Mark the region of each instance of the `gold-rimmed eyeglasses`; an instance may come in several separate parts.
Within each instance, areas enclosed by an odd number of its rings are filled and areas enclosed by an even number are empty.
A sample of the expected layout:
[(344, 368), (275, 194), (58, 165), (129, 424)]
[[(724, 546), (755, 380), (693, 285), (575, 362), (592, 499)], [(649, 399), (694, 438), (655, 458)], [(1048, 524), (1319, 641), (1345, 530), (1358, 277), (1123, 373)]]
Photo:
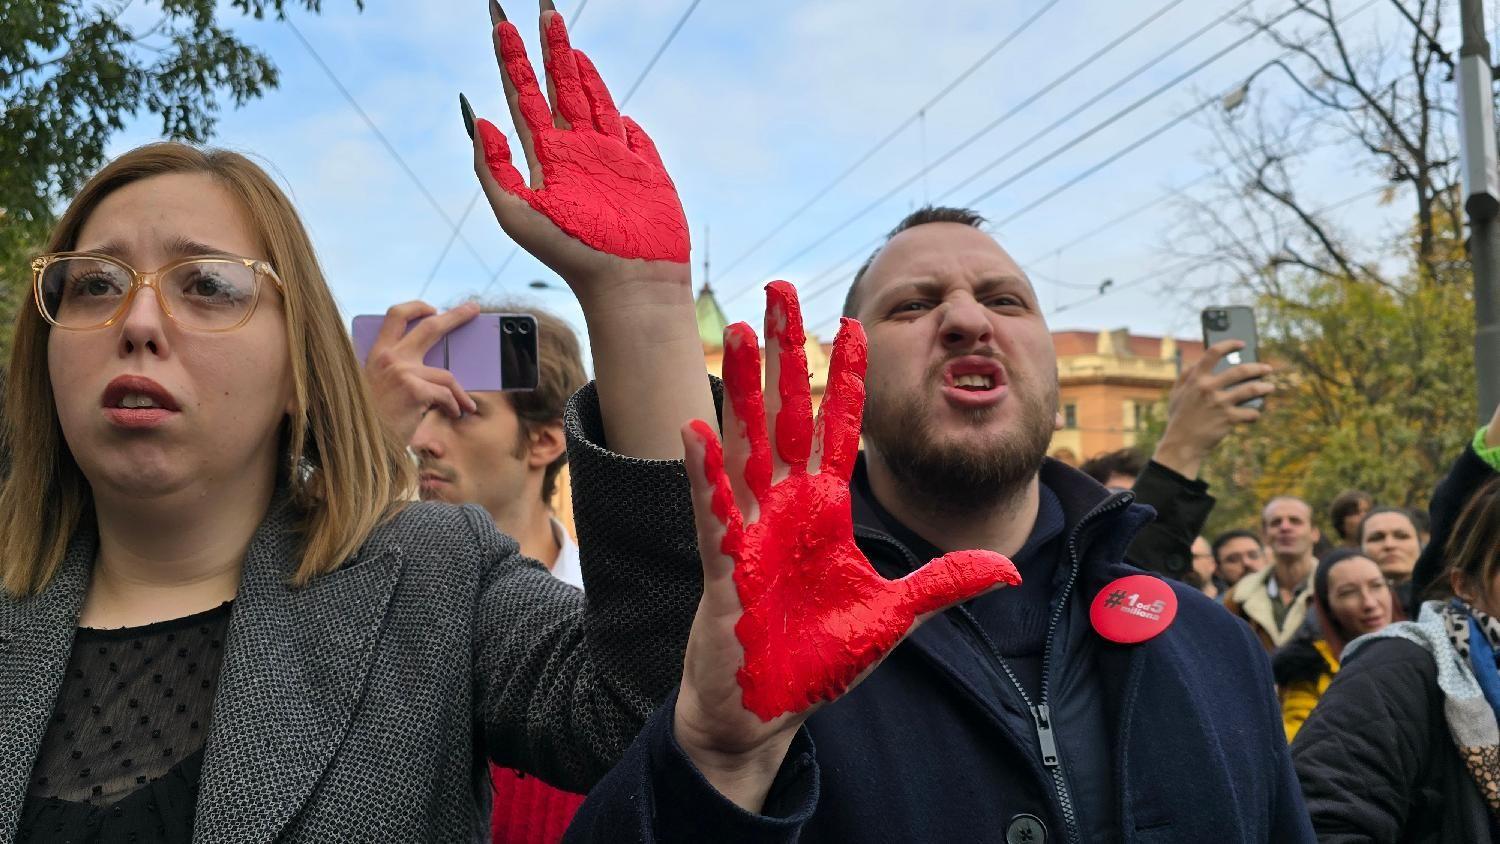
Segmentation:
[(252, 316), (260, 298), (262, 277), (269, 278), (276, 289), (284, 294), (285, 286), (268, 262), (229, 255), (202, 255), (183, 258), (152, 272), (140, 272), (116, 258), (96, 253), (67, 252), (40, 256), (32, 262), (34, 297), (41, 316), (56, 327), (72, 330), (90, 330), (113, 326), (126, 312), (139, 289), (151, 288), (163, 312), (181, 327), (204, 332), (226, 332), (243, 326)]

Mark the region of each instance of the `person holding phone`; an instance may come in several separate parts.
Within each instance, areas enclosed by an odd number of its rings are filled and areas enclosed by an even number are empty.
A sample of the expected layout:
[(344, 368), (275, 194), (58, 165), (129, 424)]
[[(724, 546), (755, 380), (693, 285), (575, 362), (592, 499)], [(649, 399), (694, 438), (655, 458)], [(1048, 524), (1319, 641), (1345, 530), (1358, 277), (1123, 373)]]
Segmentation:
[[(561, 581), (582, 590), (584, 585), (578, 547), (551, 509), (560, 474), (566, 465), (565, 414), (568, 399), (587, 383), (578, 338), (563, 319), (543, 309), (504, 303), (466, 303), (440, 325), (472, 313), (476, 304), (480, 314), (523, 314), (531, 318), (536, 379), (531, 389), (505, 391), (468, 389), (465, 393), (473, 410), (454, 417), (443, 406), (455, 397), (437, 387), (439, 400), (408, 430), (410, 402), (400, 396), (401, 383), (412, 379), (411, 388), (422, 388), (425, 351), (407, 329), (413, 314), (427, 315), (431, 308), (417, 301), (392, 307), (374, 336), (381, 338), (368, 348), (366, 371), (376, 405), (390, 414), (385, 420), (408, 444), (418, 459), (419, 494), (422, 500), (482, 506), (502, 532), (516, 539), (523, 555), (538, 561)], [(492, 765), (493, 803), (490, 825), (492, 840), (522, 844), (558, 841), (584, 798), (508, 768)], [(499, 339), (479, 354), (505, 356)], [(473, 361), (451, 360), (451, 367), (467, 375)]]
[[(418, 457), (419, 495), (424, 500), (480, 505), (502, 532), (517, 539), (523, 554), (539, 561), (564, 582), (583, 588), (576, 545), (551, 509), (560, 474), (566, 465), (565, 412), (569, 398), (587, 383), (578, 338), (563, 319), (540, 308), (509, 304), (467, 302), (438, 319), (439, 328), (475, 314), (525, 315), (534, 332), (535, 386), (517, 390), (468, 389), (457, 393), (430, 380), (437, 370), (423, 363), (423, 342), (441, 343), (445, 338), (414, 330), (432, 310), (423, 302), (407, 302), (388, 310), (367, 354), (365, 370), (373, 398), (385, 421)], [(409, 391), (433, 390), (434, 403), (416, 418), (409, 411), (418, 406)], [(452, 360), (447, 373), (471, 371), (464, 361)], [(504, 351), (493, 347), (474, 352), (504, 358)]]
[(1202, 466), (1218, 445), (1237, 427), (1257, 423), (1262, 411), (1249, 403), (1261, 402), (1275, 390), (1267, 376), (1274, 370), (1269, 365), (1252, 360), (1226, 365), (1231, 356), (1238, 356), (1247, 345), (1243, 339), (1220, 339), (1210, 345), (1193, 365), (1182, 370), (1168, 397), (1166, 428), (1151, 457), (1130, 486), (1138, 502), (1153, 507), (1157, 517), (1137, 534), (1127, 551), (1127, 559), (1145, 569), (1183, 580), (1190, 575), (1195, 555), (1194, 547), (1215, 504), (1207, 483), (1200, 478)]

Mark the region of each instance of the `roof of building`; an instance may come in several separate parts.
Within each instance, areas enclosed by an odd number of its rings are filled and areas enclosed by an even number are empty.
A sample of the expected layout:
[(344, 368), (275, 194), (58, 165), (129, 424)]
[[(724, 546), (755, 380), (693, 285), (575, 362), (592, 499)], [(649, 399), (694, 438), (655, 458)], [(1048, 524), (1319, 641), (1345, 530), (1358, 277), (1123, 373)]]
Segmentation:
[[(1056, 331), (1052, 333), (1057, 356), (1061, 357), (1098, 354), (1100, 350), (1100, 334), (1118, 333), (1080, 330)], [(1155, 336), (1127, 334), (1125, 343), (1129, 356), (1161, 359), (1163, 343), (1167, 338)], [(1203, 352), (1202, 341), (1172, 338), (1185, 363), (1196, 360)]]
[(699, 292), (696, 301), (696, 314), (699, 334), (705, 350), (717, 350), (723, 347), (723, 334), (728, 325), (727, 320), (708, 283), (705, 283)]

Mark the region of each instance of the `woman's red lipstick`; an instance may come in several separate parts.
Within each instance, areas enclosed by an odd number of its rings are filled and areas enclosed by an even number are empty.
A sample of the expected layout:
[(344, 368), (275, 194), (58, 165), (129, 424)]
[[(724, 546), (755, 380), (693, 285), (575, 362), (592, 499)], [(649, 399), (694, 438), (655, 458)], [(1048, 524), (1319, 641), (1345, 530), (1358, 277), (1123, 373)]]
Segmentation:
[(116, 378), (109, 383), (102, 394), (101, 403), (106, 418), (116, 427), (133, 430), (146, 430), (158, 427), (180, 412), (180, 406), (170, 392), (150, 378), (136, 375), (124, 375)]

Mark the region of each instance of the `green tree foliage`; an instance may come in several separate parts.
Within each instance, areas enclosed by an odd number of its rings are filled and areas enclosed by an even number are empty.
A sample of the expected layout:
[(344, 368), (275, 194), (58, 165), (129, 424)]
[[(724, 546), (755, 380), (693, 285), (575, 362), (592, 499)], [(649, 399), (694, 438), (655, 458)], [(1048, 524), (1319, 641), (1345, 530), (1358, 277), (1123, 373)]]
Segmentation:
[[(29, 283), (28, 259), (41, 245), (58, 209), (103, 162), (109, 139), (131, 119), (145, 114), (160, 120), (162, 137), (200, 143), (212, 137), (224, 101), (238, 107), (279, 85), (278, 72), (267, 56), (220, 25), (216, 0), (160, 0), (134, 9), (134, 21), (149, 7), (148, 23), (134, 27), (122, 21), (135, 0), (62, 0), (2, 0), (0, 8), (0, 92), (6, 104), (0, 120), (0, 240), (0, 279), (5, 293), (0, 306), (0, 354), (8, 355), (11, 318)], [(229, 8), (256, 18), (283, 18), (289, 6), (320, 12), (321, 0), (233, 0)]]
[[(1286, 52), (1256, 80), (1250, 107), (1223, 111), (1212, 120), (1214, 143), (1208, 157), (1224, 173), (1211, 197), (1184, 203), (1184, 223), (1172, 239), (1174, 252), (1208, 261), (1236, 280), (1231, 298), (1257, 307), (1264, 358), (1280, 365), (1278, 390), (1258, 425), (1237, 431), (1203, 467), (1218, 500), (1209, 530), (1257, 526), (1259, 506), (1278, 493), (1307, 498), (1323, 523), (1329, 501), (1346, 488), (1366, 489), (1379, 503), (1426, 507), (1436, 483), (1473, 433), (1478, 418), (1475, 395), (1473, 282), (1465, 245), (1452, 68), (1457, 58), (1447, 51), (1457, 6), (1452, 0), (1415, 0), (1399, 3), (1403, 18), (1372, 32), (1355, 11), (1328, 0), (1296, 0), (1286, 14), (1256, 22), (1266, 37)], [(1394, 236), (1346, 231), (1336, 213), (1354, 202), (1410, 208), (1406, 229)], [(1358, 194), (1330, 196), (1313, 185), (1331, 164)], [(1204, 305), (1224, 301), (1223, 276), (1205, 288), (1180, 287)]]
[(1254, 526), (1260, 504), (1277, 494), (1298, 494), (1311, 502), (1320, 517), (1333, 497), (1350, 487), (1368, 490), (1380, 503), (1425, 508), (1435, 485), (1472, 435), (1476, 417), (1472, 344), (1474, 309), (1468, 285), (1408, 281), (1394, 287), (1323, 280), (1308, 284), (1303, 302), (1264, 302), (1267, 359), (1286, 362), (1277, 392), (1259, 424), (1226, 442), (1210, 460), (1204, 473), (1221, 495), (1212, 527)]

